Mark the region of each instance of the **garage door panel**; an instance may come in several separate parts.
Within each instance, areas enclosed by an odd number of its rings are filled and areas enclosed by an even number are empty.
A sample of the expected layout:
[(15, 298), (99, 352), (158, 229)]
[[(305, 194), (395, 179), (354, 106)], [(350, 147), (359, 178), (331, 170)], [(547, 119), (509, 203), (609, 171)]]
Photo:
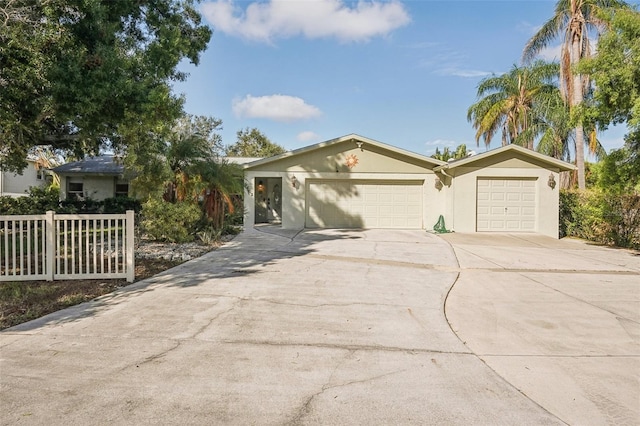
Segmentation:
[(421, 219), (422, 214), (422, 210), (421, 206), (412, 205), (408, 205), (410, 206), (407, 206), (407, 213), (413, 217), (420, 217)]
[(505, 231), (509, 232), (524, 231), (536, 231), (536, 218), (537, 188), (535, 179), (503, 179), (481, 178), (477, 180), (476, 231)]
[(324, 227), (328, 228), (341, 227), (390, 228), (422, 228), (422, 181), (332, 181), (311, 181), (308, 188), (306, 220), (306, 227)]

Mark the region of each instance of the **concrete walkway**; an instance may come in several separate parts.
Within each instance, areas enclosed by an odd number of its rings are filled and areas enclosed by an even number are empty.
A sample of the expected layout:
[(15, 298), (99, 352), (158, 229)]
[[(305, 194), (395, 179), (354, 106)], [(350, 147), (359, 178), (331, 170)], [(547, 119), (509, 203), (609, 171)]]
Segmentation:
[[(502, 378), (508, 374), (492, 366), (498, 375), (482, 360), (497, 358), (491, 337), (463, 344), (450, 328), (444, 314), (445, 297), (460, 273), (452, 247), (439, 237), (418, 231), (326, 231), (274, 234), (247, 231), (221, 249), (115, 293), (0, 333), (0, 424), (90, 425), (95, 424), (368, 424), (527, 425), (562, 424), (561, 417), (536, 403)], [(475, 331), (473, 301), (468, 299), (474, 288), (454, 294), (448, 308), (459, 333), (466, 339)], [(476, 268), (482, 284), (489, 285), (485, 277), (498, 267), (469, 253), (467, 267)], [(507, 354), (532, 354), (515, 344)], [(537, 319), (545, 331), (556, 317)], [(496, 257), (508, 257), (512, 251), (495, 250)], [(630, 286), (633, 276), (618, 275)], [(464, 269), (462, 281), (475, 273)], [(627, 346), (621, 345), (617, 354), (628, 353)], [(470, 348), (482, 353), (481, 361)], [(497, 300), (509, 296), (496, 292)], [(459, 281), (462, 290), (470, 286)], [(617, 386), (617, 375), (610, 383)]]
[(574, 425), (640, 425), (640, 255), (629, 251), (598, 247), (574, 240), (557, 240), (530, 234), (499, 235), (484, 234), (472, 235), (448, 234), (443, 237), (454, 246), (461, 268), (461, 273), (447, 300), (446, 315), (452, 327), (469, 348), (503, 378), (564, 422)]

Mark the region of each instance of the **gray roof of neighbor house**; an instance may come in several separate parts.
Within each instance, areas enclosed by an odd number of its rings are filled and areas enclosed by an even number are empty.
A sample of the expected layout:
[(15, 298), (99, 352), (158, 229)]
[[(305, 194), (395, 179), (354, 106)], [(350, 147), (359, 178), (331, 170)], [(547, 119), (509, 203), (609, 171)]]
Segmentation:
[(52, 171), (58, 174), (71, 175), (89, 174), (98, 175), (113, 175), (115, 176), (124, 174), (124, 165), (116, 161), (116, 157), (112, 155), (99, 155), (101, 156), (87, 157), (80, 161), (67, 163), (52, 169)]

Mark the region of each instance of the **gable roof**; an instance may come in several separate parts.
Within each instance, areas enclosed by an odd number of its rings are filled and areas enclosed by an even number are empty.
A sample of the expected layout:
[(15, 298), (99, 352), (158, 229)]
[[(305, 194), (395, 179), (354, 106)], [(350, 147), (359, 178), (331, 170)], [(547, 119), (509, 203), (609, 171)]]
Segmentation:
[(447, 164), (443, 161), (409, 151), (355, 134), (350, 134), (338, 138), (332, 139), (312, 145), (301, 148), (270, 157), (257, 160), (243, 165), (246, 170), (256, 166), (267, 164), (287, 158), (321, 149), (325, 147), (351, 141), (355, 144), (361, 143), (363, 148), (366, 148), (366, 145), (370, 145), (412, 158), (430, 163), (437, 166)]
[(95, 175), (111, 175), (116, 176), (124, 174), (124, 165), (116, 161), (115, 156), (111, 155), (99, 155), (101, 156), (89, 157), (79, 161), (67, 163), (51, 169), (54, 173), (69, 175), (94, 174)]
[(463, 166), (469, 166), (476, 162), (509, 152), (513, 152), (521, 154), (553, 167), (557, 167), (561, 171), (568, 171), (577, 169), (575, 165), (563, 161), (514, 144), (510, 144), (480, 154), (469, 156), (465, 158), (452, 161), (434, 168), (434, 171), (448, 170)]

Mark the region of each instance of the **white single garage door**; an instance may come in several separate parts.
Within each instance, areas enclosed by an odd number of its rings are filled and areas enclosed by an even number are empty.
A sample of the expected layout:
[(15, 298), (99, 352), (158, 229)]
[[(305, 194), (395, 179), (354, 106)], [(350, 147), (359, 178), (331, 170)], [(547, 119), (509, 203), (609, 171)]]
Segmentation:
[(306, 226), (310, 228), (389, 228), (422, 229), (422, 195), (423, 181), (369, 181), (347, 180), (322, 180), (309, 182), (306, 200)]
[(500, 179), (478, 178), (477, 183), (477, 231), (532, 232), (536, 231), (536, 179)]

